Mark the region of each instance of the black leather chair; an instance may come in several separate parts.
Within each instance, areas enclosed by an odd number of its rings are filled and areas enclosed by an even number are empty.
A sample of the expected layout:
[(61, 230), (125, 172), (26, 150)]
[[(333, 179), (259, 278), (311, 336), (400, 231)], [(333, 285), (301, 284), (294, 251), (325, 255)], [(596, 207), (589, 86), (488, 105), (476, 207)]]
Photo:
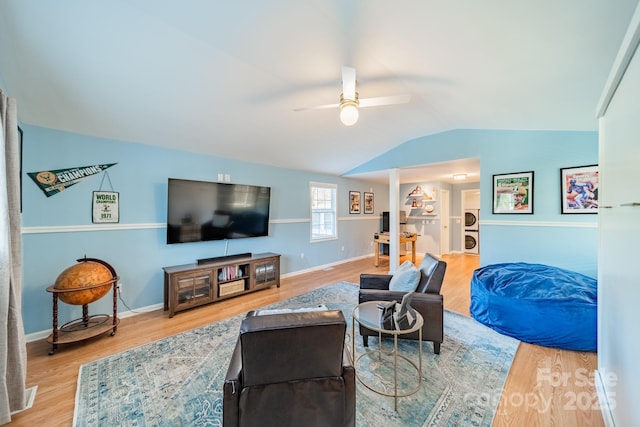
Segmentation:
[(257, 316), (252, 312), (242, 321), (239, 337), (229, 365), (223, 388), (223, 426), (355, 426), (355, 370), (345, 345), (346, 322), (343, 313), (337, 310), (275, 314)]
[[(419, 267), (421, 275), (420, 280), (411, 302), (411, 306), (422, 315), (424, 322), (422, 329), (423, 341), (433, 341), (434, 353), (440, 354), (440, 345), (443, 341), (443, 297), (440, 292), (446, 269), (446, 263), (430, 254), (425, 254), (424, 258)], [(401, 302), (405, 292), (389, 291), (389, 284), (393, 275), (369, 274), (361, 274), (360, 279), (359, 302), (374, 301), (394, 301)], [(374, 336), (378, 337), (378, 333), (360, 325), (360, 333), (363, 338), (364, 345), (368, 347), (368, 336)], [(418, 331), (414, 333), (400, 336), (400, 338), (411, 339), (419, 339)]]

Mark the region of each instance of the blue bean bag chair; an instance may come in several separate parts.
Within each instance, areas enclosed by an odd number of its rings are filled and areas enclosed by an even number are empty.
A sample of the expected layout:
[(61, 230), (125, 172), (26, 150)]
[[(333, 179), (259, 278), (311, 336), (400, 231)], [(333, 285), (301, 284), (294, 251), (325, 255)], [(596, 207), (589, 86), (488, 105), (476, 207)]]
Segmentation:
[(471, 316), (481, 323), (501, 333), (528, 343), (557, 348), (582, 351), (597, 351), (597, 280), (581, 274), (546, 265), (522, 263), (503, 263), (484, 266), (474, 271), (471, 283)]

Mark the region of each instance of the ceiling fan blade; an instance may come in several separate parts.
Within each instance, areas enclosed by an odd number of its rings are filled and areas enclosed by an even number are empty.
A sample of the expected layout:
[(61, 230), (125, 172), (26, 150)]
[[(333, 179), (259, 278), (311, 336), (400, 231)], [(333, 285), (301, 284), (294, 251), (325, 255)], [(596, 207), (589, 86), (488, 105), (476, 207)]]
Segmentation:
[(342, 72), (343, 94), (344, 99), (355, 100), (356, 92), (356, 72), (354, 68), (350, 67), (342, 66)]
[[(391, 105), (408, 103), (412, 97), (406, 93), (402, 95), (397, 95), (378, 97), (359, 99), (358, 106), (361, 107), (365, 107)], [(345, 100), (356, 100), (356, 71), (353, 67), (342, 66), (342, 86), (343, 90), (342, 97)], [(337, 108), (341, 107), (341, 103), (329, 104), (308, 107), (297, 108), (292, 111), (298, 112), (303, 111), (324, 109)]]
[(406, 94), (402, 95), (397, 95), (377, 97), (360, 99), (359, 102), (359, 107), (367, 107), (376, 106), (391, 105), (408, 103), (411, 99), (411, 95)]
[(335, 104), (328, 104), (315, 106), (311, 107), (307, 107), (297, 108), (292, 111), (298, 112), (302, 111), (315, 110), (322, 109), (337, 108), (341, 105), (337, 103)]

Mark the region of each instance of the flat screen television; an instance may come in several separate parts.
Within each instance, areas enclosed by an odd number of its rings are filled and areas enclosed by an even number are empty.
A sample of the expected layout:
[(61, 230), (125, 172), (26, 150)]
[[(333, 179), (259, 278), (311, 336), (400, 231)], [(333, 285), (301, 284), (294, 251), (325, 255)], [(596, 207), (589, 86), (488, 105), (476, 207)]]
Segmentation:
[(167, 244), (268, 236), (268, 231), (270, 200), (270, 187), (168, 178)]

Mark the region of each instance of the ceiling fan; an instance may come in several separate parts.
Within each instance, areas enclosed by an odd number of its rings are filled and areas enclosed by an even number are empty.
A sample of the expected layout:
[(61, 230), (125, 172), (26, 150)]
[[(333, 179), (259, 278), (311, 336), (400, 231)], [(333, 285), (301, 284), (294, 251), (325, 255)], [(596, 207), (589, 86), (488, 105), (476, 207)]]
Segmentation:
[(377, 106), (400, 104), (406, 103), (410, 101), (410, 95), (395, 95), (360, 99), (356, 87), (356, 71), (353, 67), (342, 66), (342, 92), (340, 96), (340, 102), (336, 104), (328, 104), (311, 107), (294, 109), (294, 111), (300, 111), (333, 108), (340, 107), (340, 119), (343, 124), (347, 126), (351, 126), (355, 124), (359, 117), (359, 113), (358, 108)]

